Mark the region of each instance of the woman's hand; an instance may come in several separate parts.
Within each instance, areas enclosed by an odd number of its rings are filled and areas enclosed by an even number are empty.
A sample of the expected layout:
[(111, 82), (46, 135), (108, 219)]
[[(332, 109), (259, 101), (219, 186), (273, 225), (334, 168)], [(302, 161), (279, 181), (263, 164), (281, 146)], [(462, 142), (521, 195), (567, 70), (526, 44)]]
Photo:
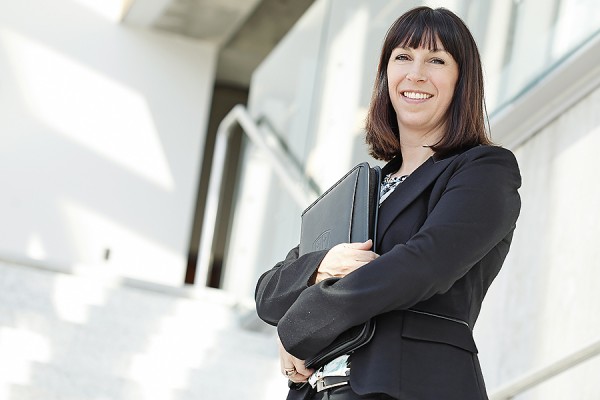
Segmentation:
[(370, 250), (372, 247), (372, 240), (370, 239), (365, 242), (347, 243), (339, 244), (331, 248), (322, 261), (317, 270), (315, 281), (316, 284), (325, 279), (333, 277), (343, 277), (380, 256)]
[(282, 374), (286, 376), (290, 380), (295, 383), (306, 382), (310, 375), (315, 371), (312, 369), (307, 369), (305, 366), (304, 361), (297, 358), (293, 356), (286, 351), (278, 336), (277, 340), (279, 349), (280, 361), (280, 365)]

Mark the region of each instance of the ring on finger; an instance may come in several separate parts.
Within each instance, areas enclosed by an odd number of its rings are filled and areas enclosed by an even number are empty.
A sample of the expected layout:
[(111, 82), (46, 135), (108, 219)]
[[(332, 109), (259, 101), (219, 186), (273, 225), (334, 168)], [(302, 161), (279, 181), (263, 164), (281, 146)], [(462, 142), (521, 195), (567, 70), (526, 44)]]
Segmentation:
[(289, 377), (290, 376), (295, 375), (297, 372), (295, 368), (288, 368), (284, 369), (284, 374)]

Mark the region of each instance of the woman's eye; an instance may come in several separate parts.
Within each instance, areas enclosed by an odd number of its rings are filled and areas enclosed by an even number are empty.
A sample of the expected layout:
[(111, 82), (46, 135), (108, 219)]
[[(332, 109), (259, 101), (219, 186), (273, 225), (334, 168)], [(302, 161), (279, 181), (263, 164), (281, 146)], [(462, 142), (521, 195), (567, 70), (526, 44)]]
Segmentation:
[(441, 59), (437, 58), (435, 58), (430, 61), (435, 64), (439, 64), (441, 65), (445, 64), (445, 61)]
[(397, 60), (402, 61), (409, 60), (409, 59), (408, 55), (404, 54), (398, 54), (397, 56), (396, 54), (395, 60)]

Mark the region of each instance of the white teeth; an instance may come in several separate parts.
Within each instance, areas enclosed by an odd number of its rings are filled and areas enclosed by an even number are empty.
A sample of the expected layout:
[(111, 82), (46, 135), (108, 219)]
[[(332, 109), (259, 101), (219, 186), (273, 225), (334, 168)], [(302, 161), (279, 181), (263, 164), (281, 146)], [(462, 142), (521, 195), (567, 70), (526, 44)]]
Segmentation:
[(433, 96), (430, 94), (414, 92), (403, 92), (403, 95), (411, 99), (427, 99)]

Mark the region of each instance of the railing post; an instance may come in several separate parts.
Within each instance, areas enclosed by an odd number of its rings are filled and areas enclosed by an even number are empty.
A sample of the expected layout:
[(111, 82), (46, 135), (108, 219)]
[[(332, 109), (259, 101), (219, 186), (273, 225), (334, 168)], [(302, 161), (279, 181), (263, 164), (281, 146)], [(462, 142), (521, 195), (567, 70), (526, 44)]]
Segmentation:
[(208, 278), (209, 270), (212, 259), (212, 253), (220, 195), (221, 195), (226, 157), (230, 137), (236, 122), (235, 113), (229, 112), (219, 125), (217, 132), (215, 145), (211, 167), (203, 220), (196, 269), (197, 282), (202, 286), (206, 286)]
[(219, 202), (222, 191), (226, 157), (230, 138), (234, 127), (239, 124), (252, 143), (261, 150), (266, 160), (273, 166), (273, 170), (280, 179), (285, 188), (301, 209), (305, 207), (318, 196), (308, 182), (302, 171), (294, 169), (295, 164), (276, 141), (267, 141), (263, 136), (255, 123), (242, 105), (236, 105), (224, 118), (219, 125), (216, 136), (216, 140), (211, 169), (200, 240), (196, 270), (197, 282), (201, 282), (202, 286), (206, 286), (210, 267), (218, 213)]

